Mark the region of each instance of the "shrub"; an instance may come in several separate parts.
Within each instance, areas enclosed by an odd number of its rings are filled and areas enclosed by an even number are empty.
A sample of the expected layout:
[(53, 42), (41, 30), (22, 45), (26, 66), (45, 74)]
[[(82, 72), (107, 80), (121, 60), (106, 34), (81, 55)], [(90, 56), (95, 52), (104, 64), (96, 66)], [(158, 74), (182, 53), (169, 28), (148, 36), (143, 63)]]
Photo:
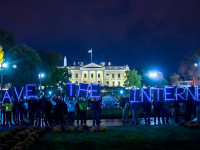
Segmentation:
[(15, 135), (21, 139), (21, 141), (25, 139), (26, 137), (26, 136), (25, 132), (21, 131), (22, 132), (19, 132)]
[(13, 139), (16, 143), (21, 141), (21, 138), (17, 136), (16, 135)]
[(72, 133), (75, 132), (75, 127), (73, 126), (68, 126), (65, 131), (68, 133)]
[(62, 131), (61, 127), (59, 126), (55, 126), (53, 129), (53, 133), (61, 133)]
[(99, 130), (100, 129), (96, 126), (92, 126), (94, 127), (91, 127), (90, 132), (98, 132)]
[(29, 133), (28, 137), (32, 137), (37, 141), (39, 139), (39, 135), (34, 131), (35, 132)]
[(80, 126), (77, 131), (81, 133), (85, 131), (84, 128), (85, 127)]
[(108, 131), (108, 128), (105, 126), (100, 126), (99, 129), (99, 131), (104, 132)]
[(14, 146), (14, 147), (10, 149), (12, 150), (24, 150), (23, 147), (19, 146)]

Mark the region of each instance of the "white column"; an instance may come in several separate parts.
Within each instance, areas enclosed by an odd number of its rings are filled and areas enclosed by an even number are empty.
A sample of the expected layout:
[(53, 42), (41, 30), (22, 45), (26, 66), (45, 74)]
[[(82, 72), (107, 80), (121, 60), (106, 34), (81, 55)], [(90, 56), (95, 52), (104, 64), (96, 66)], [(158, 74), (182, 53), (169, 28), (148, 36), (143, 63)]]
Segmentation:
[(98, 84), (97, 77), (97, 71), (95, 71), (95, 80), (97, 80), (93, 83)]
[(88, 84), (90, 84), (90, 71), (88, 71)]
[(106, 72), (102, 71), (102, 84), (104, 87), (105, 83), (105, 77), (104, 73)]
[(82, 71), (80, 71), (80, 76), (79, 83), (82, 83)]

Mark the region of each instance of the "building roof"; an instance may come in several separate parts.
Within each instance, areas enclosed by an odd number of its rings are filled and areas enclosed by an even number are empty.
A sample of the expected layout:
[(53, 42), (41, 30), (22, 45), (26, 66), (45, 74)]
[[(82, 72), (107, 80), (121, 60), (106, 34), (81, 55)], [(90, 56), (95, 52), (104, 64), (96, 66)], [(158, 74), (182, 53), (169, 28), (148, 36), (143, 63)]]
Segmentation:
[(85, 68), (102, 68), (102, 66), (100, 65), (98, 65), (94, 63), (89, 63), (91, 64), (88, 64), (82, 67)]

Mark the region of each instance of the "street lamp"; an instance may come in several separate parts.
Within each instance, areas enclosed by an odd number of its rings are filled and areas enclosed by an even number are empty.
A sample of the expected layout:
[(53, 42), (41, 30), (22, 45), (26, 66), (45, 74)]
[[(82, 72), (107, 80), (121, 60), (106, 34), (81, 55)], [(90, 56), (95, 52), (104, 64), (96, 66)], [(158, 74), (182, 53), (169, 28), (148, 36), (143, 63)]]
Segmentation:
[(45, 77), (45, 74), (43, 73), (39, 73), (38, 77), (39, 76), (40, 83), (39, 90), (41, 90), (41, 83), (42, 79), (46, 78)]
[(7, 63), (3, 62), (5, 63), (0, 64), (0, 68), (1, 76), (1, 97), (2, 97), (3, 83), (3, 77), (4, 71), (7, 66)]
[(157, 78), (157, 72), (150, 72), (149, 75), (149, 77), (154, 79)]

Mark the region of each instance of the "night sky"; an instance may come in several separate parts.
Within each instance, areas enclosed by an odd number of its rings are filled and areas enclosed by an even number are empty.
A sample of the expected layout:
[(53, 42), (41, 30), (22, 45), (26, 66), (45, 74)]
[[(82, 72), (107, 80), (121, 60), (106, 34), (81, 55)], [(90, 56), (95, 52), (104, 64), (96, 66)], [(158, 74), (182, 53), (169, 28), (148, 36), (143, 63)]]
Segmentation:
[(84, 61), (85, 64), (90, 62), (90, 55), (87, 50), (93, 48), (94, 62), (98, 63), (102, 61), (106, 62), (110, 61), (112, 65), (129, 65), (131, 69), (139, 67), (146, 67), (149, 69), (158, 69), (166, 73), (178, 72), (178, 69), (181, 59), (188, 55), (191, 51), (200, 47), (200, 0), (31, 0), (0, 0), (0, 27), (9, 31), (14, 32), (18, 43), (30, 46), (37, 50), (55, 50), (68, 58), (68, 64), (71, 64), (75, 61)]

